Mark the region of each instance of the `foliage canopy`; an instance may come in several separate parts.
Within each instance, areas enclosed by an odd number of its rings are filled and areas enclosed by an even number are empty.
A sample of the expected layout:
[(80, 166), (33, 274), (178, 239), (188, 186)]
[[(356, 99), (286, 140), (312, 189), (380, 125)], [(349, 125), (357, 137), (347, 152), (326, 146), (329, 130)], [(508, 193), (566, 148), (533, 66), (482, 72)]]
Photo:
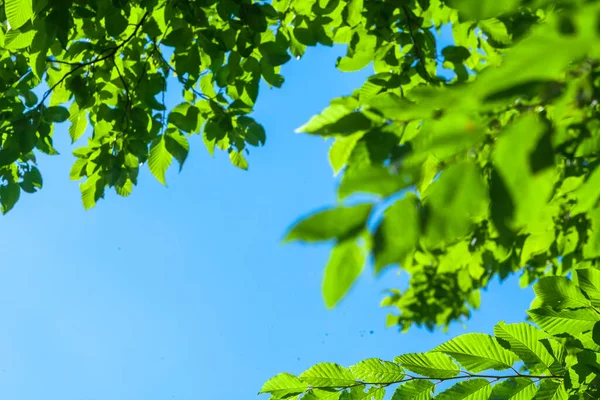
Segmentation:
[[(518, 398), (559, 399), (571, 395), (596, 399), (597, 341), (598, 260), (600, 256), (600, 119), (600, 5), (598, 1), (499, 0), (274, 0), (266, 3), (249, 0), (4, 0), (0, 9), (0, 113), (0, 207), (4, 214), (14, 207), (22, 191), (30, 193), (42, 188), (42, 176), (36, 165), (35, 153), (57, 154), (52, 141), (55, 123), (68, 123), (77, 159), (69, 175), (80, 183), (83, 205), (91, 209), (110, 187), (123, 196), (130, 195), (143, 163), (162, 184), (174, 158), (182, 168), (189, 151), (188, 136), (200, 134), (209, 152), (226, 151), (235, 166), (246, 169), (248, 148), (266, 143), (264, 128), (250, 116), (262, 81), (277, 88), (284, 83), (280, 68), (293, 57), (300, 59), (308, 46), (344, 44), (348, 52), (336, 62), (339, 70), (350, 73), (372, 65), (375, 73), (353, 94), (332, 100), (331, 105), (297, 131), (335, 140), (328, 155), (335, 174), (341, 174), (338, 205), (309, 215), (291, 228), (285, 240), (335, 243), (324, 274), (323, 291), (326, 304), (333, 307), (342, 299), (371, 257), (376, 273), (394, 264), (411, 275), (407, 290), (391, 289), (382, 304), (396, 309), (387, 322), (406, 330), (414, 324), (433, 329), (468, 317), (480, 304), (480, 292), (495, 277), (502, 279), (520, 271), (523, 287), (536, 282), (537, 301), (529, 314), (540, 330), (528, 324), (498, 325), (494, 338), (480, 335), (457, 338), (424, 355), (405, 355), (391, 362), (369, 359), (348, 369), (332, 364), (319, 364), (298, 377), (280, 374), (262, 389), (277, 398), (381, 398), (384, 387), (402, 382), (395, 398), (428, 398), (435, 382), (453, 379), (461, 381), (438, 398)], [(511, 369), (519, 361), (525, 370), (504, 378), (489, 377), (488, 369)], [(168, 110), (164, 97), (174, 84), (181, 90), (181, 103)], [(451, 44), (439, 40), (441, 29), (452, 32)], [(492, 388), (488, 380), (502, 381)]]

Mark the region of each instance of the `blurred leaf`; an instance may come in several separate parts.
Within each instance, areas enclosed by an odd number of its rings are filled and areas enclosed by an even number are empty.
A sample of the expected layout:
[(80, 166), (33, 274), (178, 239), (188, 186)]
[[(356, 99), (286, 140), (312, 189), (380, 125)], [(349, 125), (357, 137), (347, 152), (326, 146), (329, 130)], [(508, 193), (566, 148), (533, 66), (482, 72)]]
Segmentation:
[(333, 239), (340, 241), (358, 234), (364, 228), (372, 208), (372, 204), (360, 204), (355, 206), (331, 208), (313, 214), (301, 220), (293, 226), (287, 234), (284, 240), (285, 242), (296, 241), (314, 242), (319, 241), (327, 241)]
[(346, 240), (336, 245), (332, 252), (325, 269), (322, 290), (325, 303), (328, 308), (333, 308), (346, 294), (363, 269), (365, 261), (365, 256), (363, 250), (352, 240)]

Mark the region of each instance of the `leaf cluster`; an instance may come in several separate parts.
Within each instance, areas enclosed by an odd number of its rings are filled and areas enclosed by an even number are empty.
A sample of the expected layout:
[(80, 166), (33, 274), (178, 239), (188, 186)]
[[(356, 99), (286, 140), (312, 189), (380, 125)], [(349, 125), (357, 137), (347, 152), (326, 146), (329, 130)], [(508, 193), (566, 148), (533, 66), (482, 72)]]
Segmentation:
[(470, 333), (456, 337), (427, 352), (402, 354), (391, 361), (376, 359), (363, 360), (347, 368), (333, 363), (318, 363), (297, 376), (287, 373), (278, 374), (264, 384), (261, 393), (269, 393), (272, 399), (382, 400), (387, 392), (392, 393), (391, 400), (460, 399), (526, 400), (595, 399), (600, 395), (600, 312), (600, 269), (576, 269), (573, 280), (563, 277), (545, 277), (533, 286), (537, 296), (528, 313), (534, 323), (496, 324), (493, 335)]
[(437, 47), (434, 42), (431, 53), (416, 42), (404, 45), (413, 51), (409, 67), (382, 66), (375, 55), (376, 74), (350, 96), (334, 99), (329, 107), (306, 123), (298, 131), (335, 139), (329, 154), (334, 173), (341, 173), (337, 206), (311, 214), (292, 227), (286, 239), (308, 242), (333, 241), (335, 245), (325, 271), (323, 289), (326, 305), (333, 306), (341, 300), (370, 259), (377, 274), (394, 264), (409, 274), (409, 287), (405, 290), (391, 289), (382, 303), (399, 311), (388, 316), (388, 324), (407, 329), (414, 324), (431, 329), (470, 317), (471, 310), (480, 306), (480, 292), (495, 278), (502, 279), (519, 272), (522, 286), (528, 286), (544, 275), (565, 275), (574, 269), (597, 265), (600, 254), (600, 174), (599, 165), (600, 141), (600, 33), (597, 28), (599, 5), (596, 1), (548, 4), (544, 3), (449, 1), (453, 8), (433, 2), (418, 2), (424, 7), (409, 10), (406, 35), (429, 32), (427, 21), (449, 22), (455, 43), (442, 49), (443, 66), (455, 72), (449, 79), (438, 76)]

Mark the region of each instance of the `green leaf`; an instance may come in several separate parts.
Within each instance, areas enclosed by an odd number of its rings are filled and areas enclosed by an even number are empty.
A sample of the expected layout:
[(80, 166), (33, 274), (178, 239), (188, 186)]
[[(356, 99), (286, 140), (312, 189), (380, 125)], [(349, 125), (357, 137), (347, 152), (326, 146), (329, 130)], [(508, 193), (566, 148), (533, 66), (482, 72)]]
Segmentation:
[(243, 170), (247, 170), (248, 168), (248, 163), (247, 161), (241, 152), (235, 151), (230, 151), (229, 156), (230, 160), (233, 165)]
[(523, 248), (521, 252), (521, 264), (524, 265), (535, 256), (547, 252), (555, 241), (555, 237), (554, 230), (548, 230), (528, 235), (523, 245)]
[(187, 158), (189, 150), (189, 144), (187, 139), (185, 135), (178, 131), (168, 132), (164, 135), (165, 145), (167, 150), (178, 162), (180, 166), (179, 171), (181, 171), (184, 163)]
[(353, 110), (342, 104), (332, 104), (319, 114), (312, 117), (307, 123), (296, 129), (296, 133), (307, 133), (325, 136), (332, 136), (338, 134), (343, 134), (348, 135), (360, 130), (368, 129), (370, 126), (370, 122), (363, 114), (353, 112)]
[(117, 38), (124, 32), (127, 27), (128, 23), (127, 19), (121, 14), (120, 10), (116, 9), (105, 17), (105, 23), (106, 31), (111, 37)]
[(32, 0), (5, 0), (4, 4), (5, 8), (5, 13), (11, 30), (17, 30), (32, 18), (33, 14)]
[(344, 136), (353, 134), (359, 131), (368, 130), (371, 126), (371, 122), (362, 112), (352, 112), (344, 115), (332, 123), (324, 123), (334, 114), (330, 113), (325, 115), (321, 114), (312, 118), (307, 124), (299, 128), (302, 132), (307, 133), (324, 136)]
[(298, 241), (312, 242), (325, 241), (336, 239), (340, 241), (356, 235), (364, 228), (372, 209), (372, 204), (360, 204), (355, 206), (331, 208), (317, 212), (301, 220), (294, 225), (287, 234), (284, 240), (285, 242)]
[(511, 352), (503, 348), (492, 336), (478, 333), (470, 333), (459, 336), (436, 347), (433, 351), (442, 352), (452, 357), (467, 370), (474, 373), (478, 373), (490, 369), (501, 370), (509, 368), (517, 361), (516, 356)]
[(187, 103), (181, 103), (171, 110), (169, 114), (168, 121), (171, 125), (172, 124), (183, 131), (189, 133), (196, 132), (199, 128), (199, 109), (196, 107)]
[(369, 358), (371, 359), (364, 360), (350, 367), (352, 373), (356, 379), (365, 382), (374, 384), (381, 383), (381, 384), (400, 381), (405, 375), (405, 374), (402, 368), (396, 364), (376, 358)]
[(507, 28), (505, 24), (499, 20), (495, 18), (491, 18), (485, 20), (479, 21), (478, 25), (484, 33), (490, 37), (497, 42), (504, 44), (509, 44), (512, 39), (511, 35), (508, 33)]
[(549, 154), (536, 154), (536, 163), (547, 163), (548, 167), (534, 171), (531, 162), (533, 153), (538, 149), (545, 149), (543, 140), (544, 140), (545, 129), (540, 120), (534, 116), (526, 116), (511, 125), (497, 140), (493, 157), (495, 165), (510, 194), (510, 199), (491, 197), (494, 202), (512, 202), (514, 209), (511, 214), (504, 214), (499, 217), (509, 226), (516, 228), (526, 225), (530, 221), (537, 220), (541, 212), (543, 212), (548, 201), (554, 184), (553, 179), (554, 174), (553, 169), (549, 167), (553, 162), (553, 156)]
[(85, 209), (88, 210), (92, 208), (96, 205), (97, 200), (103, 196), (104, 183), (98, 174), (94, 174), (87, 179), (84, 183), (80, 184), (80, 187), (82, 202)]
[(551, 380), (545, 379), (540, 383), (538, 391), (533, 399), (534, 400), (567, 400), (569, 397), (565, 389), (563, 382), (558, 380)]
[(84, 110), (80, 110), (77, 102), (73, 102), (70, 108), (69, 113), (69, 121), (71, 122), (71, 126), (69, 128), (69, 132), (71, 139), (72, 144), (81, 137), (84, 133), (88, 125), (87, 114)]
[(86, 174), (86, 168), (88, 161), (87, 159), (83, 158), (78, 158), (74, 163), (71, 168), (70, 173), (70, 179), (73, 180), (78, 180), (85, 176)]
[(411, 170), (407, 170), (395, 171), (394, 169), (374, 166), (363, 168), (358, 171), (354, 171), (346, 173), (343, 178), (338, 189), (338, 198), (343, 199), (353, 194), (362, 193), (374, 194), (382, 197), (386, 197), (396, 193), (414, 184), (416, 179), (415, 171)]
[(366, 390), (363, 386), (352, 387), (349, 392), (347, 391), (341, 393), (340, 400), (384, 400), (385, 394), (385, 388), (381, 387), (373, 386)]
[(331, 254), (325, 270), (322, 288), (325, 303), (328, 308), (333, 308), (346, 294), (362, 271), (365, 263), (365, 256), (363, 250), (358, 246), (354, 240), (346, 240), (335, 246)]
[(18, 183), (12, 182), (8, 182), (0, 187), (0, 208), (3, 214), (8, 213), (16, 204), (20, 197), (20, 193), (21, 189)]
[(492, 388), (490, 384), (486, 379), (477, 378), (469, 380), (462, 381), (437, 395), (435, 400), (486, 400), (489, 398)]
[(587, 240), (587, 241), (583, 247), (583, 257), (586, 259), (592, 259), (600, 257), (600, 208), (596, 208), (588, 213), (588, 217), (591, 221), (591, 231)]
[(524, 362), (526, 367), (534, 373), (552, 373), (558, 368), (555, 364), (555, 360), (540, 341), (540, 340), (548, 336), (528, 323), (505, 324), (504, 322), (500, 322), (494, 329), (494, 333), (499, 342), (502, 346), (516, 354), (520, 360)]
[(396, 202), (386, 210), (379, 226), (377, 227), (374, 238), (374, 247), (373, 251), (375, 260), (375, 269), (376, 273), (381, 272), (388, 265), (397, 263), (401, 265), (403, 264), (407, 256), (415, 250), (420, 234), (420, 216), (417, 197), (409, 193), (407, 197)]
[(365, 132), (358, 132), (346, 137), (341, 137), (336, 139), (330, 148), (329, 153), (329, 162), (336, 176), (347, 163), (352, 152), (359, 140), (364, 136)]
[(43, 181), (42, 176), (40, 172), (37, 167), (31, 166), (29, 170), (24, 173), (22, 182), (20, 184), (22, 190), (28, 193), (35, 193), (39, 189), (43, 188)]
[(594, 307), (600, 306), (600, 270), (593, 268), (588, 268), (586, 269), (577, 269), (576, 272), (577, 280), (580, 287), (585, 293), (590, 300)]
[(537, 390), (535, 383), (531, 379), (523, 378), (511, 378), (502, 381), (494, 386), (491, 395), (490, 400), (528, 400), (534, 397)]
[[(4, 48), (11, 50), (18, 50), (23, 49), (29, 47), (32, 43), (35, 36), (35, 31), (31, 29), (31, 25), (32, 24), (28, 23), (19, 30), (12, 30), (8, 31), (4, 37)], [(25, 29), (27, 27), (30, 29)]]
[(336, 364), (324, 362), (315, 365), (301, 374), (299, 377), (305, 383), (314, 388), (344, 387), (356, 384), (356, 382), (350, 370)]
[(451, 0), (449, 3), (451, 7), (456, 8), (466, 19), (480, 20), (498, 16), (502, 14), (516, 10), (516, 9), (519, 4), (519, 0), (505, 0), (501, 1), (487, 0)]
[(426, 377), (437, 378), (449, 378), (457, 376), (460, 372), (460, 368), (454, 362), (451, 358), (441, 353), (408, 353), (395, 358), (394, 362), (399, 364), (405, 369)]
[(534, 286), (534, 289), (540, 306), (548, 306), (557, 309), (586, 307), (590, 305), (589, 301), (583, 294), (577, 285), (576, 285), (569, 279), (565, 277), (556, 276), (542, 277)]
[(173, 156), (168, 150), (166, 144), (165, 136), (162, 135), (153, 140), (150, 150), (148, 161), (148, 165), (151, 172), (160, 183), (166, 186), (165, 173), (171, 164)]
[(600, 320), (599, 314), (590, 308), (584, 308), (571, 310), (567, 309), (556, 311), (549, 307), (543, 307), (526, 311), (534, 322), (548, 334), (553, 335), (564, 333), (568, 333), (571, 335), (576, 335), (580, 333), (592, 330), (596, 322)]
[(115, 186), (115, 190), (117, 194), (123, 197), (127, 197), (132, 193), (133, 189), (133, 182), (128, 178), (124, 179), (126, 180), (120, 180)]
[(587, 212), (596, 206), (597, 203), (600, 196), (600, 168), (595, 168), (591, 173), (584, 183), (575, 190), (575, 196), (577, 199), (577, 203), (570, 214), (575, 216), (583, 212)]
[(293, 395), (302, 393), (308, 389), (308, 385), (292, 374), (286, 373), (280, 373), (268, 380), (263, 386), (259, 393), (270, 393), (278, 397)]
[(423, 195), (425, 205), (428, 209), (429, 214), (426, 227), (426, 233), (427, 243), (431, 246), (436, 246), (442, 243), (454, 242), (468, 233), (474, 222), (482, 218), (487, 212), (489, 203), (488, 192), (478, 167), (470, 163), (461, 163), (450, 167), (442, 172), (438, 180), (432, 183)]
[(361, 22), (362, 18), (362, 13), (364, 5), (363, 2), (365, 0), (350, 0), (346, 8), (347, 12), (347, 17), (346, 21), (349, 26), (353, 27), (357, 25)]
[(64, 107), (60, 106), (52, 106), (45, 109), (43, 114), (45, 119), (52, 122), (56, 122), (60, 123), (65, 121), (69, 118), (70, 114), (68, 110)]
[(358, 71), (364, 68), (373, 61), (377, 44), (377, 37), (364, 30), (358, 30), (353, 36), (346, 56), (338, 59), (336, 67), (341, 71), (346, 72), (351, 72)]
[(391, 399), (392, 400), (428, 400), (430, 399), (435, 388), (435, 385), (431, 382), (427, 380), (415, 380), (408, 382), (404, 383), (397, 387)]

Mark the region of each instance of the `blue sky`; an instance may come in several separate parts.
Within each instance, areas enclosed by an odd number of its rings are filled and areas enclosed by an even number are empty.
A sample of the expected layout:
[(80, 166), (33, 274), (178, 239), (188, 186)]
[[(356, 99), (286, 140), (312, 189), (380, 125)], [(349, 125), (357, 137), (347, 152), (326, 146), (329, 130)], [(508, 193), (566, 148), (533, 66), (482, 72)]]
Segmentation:
[(192, 139), (191, 155), (180, 175), (173, 167), (168, 176), (169, 189), (163, 188), (145, 169), (132, 197), (123, 199), (111, 194), (88, 213), (81, 207), (78, 185), (67, 178), (72, 160), (66, 125), (58, 127), (56, 145), (63, 156), (39, 158), (46, 186), (39, 194), (23, 196), (15, 209), (2, 219), (0, 239), (4, 244), (0, 275), (0, 398), (19, 400), (77, 400), (254, 399), (264, 380), (281, 371), (297, 373), (322, 360), (347, 365), (371, 356), (390, 359), (403, 352), (427, 350), (454, 335), (470, 331), (491, 332), (496, 321), (520, 322), (532, 298), (531, 289), (520, 290), (515, 279), (482, 295), (482, 311), (475, 314), (466, 328), (455, 325), (447, 335), (414, 329), (405, 335), (384, 327), (386, 310), (378, 307), (382, 289), (400, 285), (404, 278), (391, 271), (377, 280), (367, 270), (347, 298), (333, 311), (326, 310), (320, 296), (321, 273), (329, 251), (327, 246), (280, 245), (280, 240), (290, 223), (312, 209), (334, 203), (335, 183), (326, 158), (328, 143), (319, 138), (293, 134), (293, 130), (327, 105), (329, 100), (359, 86), (367, 73), (345, 74), (335, 71), (334, 62), (341, 49), (312, 49), (302, 61), (285, 66), (286, 83), (282, 89), (262, 88), (255, 117), (264, 124), (268, 134), (266, 147), (252, 151), (248, 173), (231, 167), (224, 153), (210, 159), (199, 136)]

